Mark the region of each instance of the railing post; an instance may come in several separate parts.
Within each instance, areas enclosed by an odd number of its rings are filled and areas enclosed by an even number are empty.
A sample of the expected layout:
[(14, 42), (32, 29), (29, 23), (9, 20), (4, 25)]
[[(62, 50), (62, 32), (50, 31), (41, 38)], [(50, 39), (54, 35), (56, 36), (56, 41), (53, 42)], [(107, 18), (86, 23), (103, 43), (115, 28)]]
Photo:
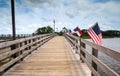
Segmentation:
[[(30, 45), (32, 40), (30, 40), (28, 41), (30, 46), (29, 47), (29, 51), (31, 49), (31, 45)], [(31, 54), (31, 53), (32, 52), (28, 53)]]
[(81, 40), (81, 37), (80, 39), (80, 59), (83, 63), (84, 62), (81, 57), (82, 54), (84, 58), (85, 57), (85, 53), (81, 50), (81, 47), (86, 48), (85, 42), (84, 44)]
[[(29, 40), (29, 45), (31, 42), (31, 40)], [(29, 49), (31, 49), (31, 46), (29, 46)]]
[(43, 45), (43, 36), (41, 36), (41, 45)]
[[(35, 42), (37, 42), (37, 40), (39, 39), (35, 38)], [(35, 46), (37, 46), (37, 43), (35, 43)]]
[[(40, 40), (40, 36), (38, 39), (38, 42)], [(40, 42), (37, 43), (39, 44)]]
[[(25, 44), (22, 43), (24, 42), (20, 43), (20, 47), (21, 47)], [(24, 54), (23, 53), (23, 49), (21, 52), (20, 50), (20, 55)], [(20, 60), (23, 61), (23, 58)]]
[[(16, 45), (11, 45), (10, 48), (11, 46), (11, 50), (12, 50), (16, 49)], [(15, 58), (16, 57), (15, 53), (13, 56), (12, 54), (12, 58)]]
[[(15, 44), (10, 46), (11, 48), (11, 50), (13, 50), (17, 48), (18, 46), (18, 44)], [(18, 55), (18, 53), (17, 53), (13, 55), (12, 54), (12, 58), (16, 58)]]
[[(27, 45), (27, 39), (24, 43), (24, 45)], [(28, 50), (28, 48), (25, 48), (25, 50)]]
[(75, 41), (75, 45), (74, 43), (75, 47), (75, 52), (77, 55), (78, 52), (77, 41), (76, 39)]
[(75, 44), (76, 42), (77, 41), (72, 38), (71, 39), (75, 42), (73, 44), (72, 40), (71, 42), (73, 46), (73, 49), (75, 49), (75, 54), (76, 52), (76, 44)]
[[(96, 57), (98, 57), (98, 50), (93, 48), (92, 49), (92, 55)], [(92, 62), (92, 66), (97, 72), (97, 65), (93, 60)], [(93, 72), (92, 74), (91, 72), (91, 76), (94, 76)]]
[(39, 40), (40, 47), (42, 42), (41, 41), (42, 37), (40, 35), (40, 42)]
[(78, 39), (77, 41), (78, 43), (78, 47), (77, 45), (78, 50), (78, 54), (80, 54), (80, 39)]
[(79, 54), (80, 54), (80, 43), (79, 39), (76, 39), (75, 46), (76, 44), (76, 53)]
[[(69, 41), (71, 45), (71, 46), (74, 50), (74, 45), (70, 39), (69, 40)], [(69, 36), (66, 37), (71, 38)]]
[(70, 40), (69, 41), (69, 36), (67, 35), (65, 35), (67, 40), (70, 44), (70, 45), (73, 49), (73, 46)]

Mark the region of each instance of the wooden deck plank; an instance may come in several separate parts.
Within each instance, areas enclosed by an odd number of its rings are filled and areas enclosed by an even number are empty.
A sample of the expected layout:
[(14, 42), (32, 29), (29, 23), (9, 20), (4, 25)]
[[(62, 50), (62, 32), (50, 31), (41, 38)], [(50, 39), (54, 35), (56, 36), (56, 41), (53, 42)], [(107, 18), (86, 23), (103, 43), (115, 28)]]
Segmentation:
[(60, 37), (58, 36), (54, 38), (41, 47), (39, 48), (34, 52), (23, 60), (21, 63), (17, 64), (3, 75), (4, 76), (90, 76), (90, 71), (86, 65), (87, 64), (81, 63), (80, 62), (79, 57), (73, 54), (73, 52), (71, 50), (70, 46), (67, 45), (69, 45), (66, 41), (64, 37)]

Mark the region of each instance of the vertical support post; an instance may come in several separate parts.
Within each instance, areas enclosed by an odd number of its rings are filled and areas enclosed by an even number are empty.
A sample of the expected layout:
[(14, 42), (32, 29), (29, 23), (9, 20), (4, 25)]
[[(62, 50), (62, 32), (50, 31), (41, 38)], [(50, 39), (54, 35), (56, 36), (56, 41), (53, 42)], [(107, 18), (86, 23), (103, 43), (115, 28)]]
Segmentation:
[(77, 40), (75, 40), (75, 49), (76, 55), (78, 53), (78, 49), (77, 45), (77, 43), (78, 45)]
[[(33, 39), (32, 42), (35, 42), (36, 40), (37, 39)], [(35, 44), (32, 46), (36, 46), (36, 42)]]
[(42, 46), (43, 43), (43, 36), (41, 36), (41, 41), (40, 42)]
[[(31, 42), (31, 40), (29, 40), (29, 45)], [(31, 46), (29, 46), (29, 49), (31, 49)]]
[[(38, 45), (37, 40), (38, 42), (38, 38), (35, 39), (36, 45), (37, 46)], [(37, 50), (39, 48), (34, 49)]]
[[(24, 42), (24, 45), (27, 45), (28, 43), (26, 39)], [(28, 48), (25, 48), (25, 50), (28, 50)]]
[(80, 55), (80, 59), (83, 63), (83, 61), (81, 57), (81, 49), (82, 45), (81, 47), (82, 42), (81, 41), (81, 36), (79, 42), (80, 40), (80, 52), (79, 57)]
[(85, 42), (84, 44), (81, 40), (81, 37), (80, 40), (80, 59), (83, 63), (84, 62), (81, 57), (82, 54), (85, 58), (85, 54), (81, 49), (81, 47), (86, 48)]
[[(29, 47), (29, 51), (31, 49), (31, 45), (30, 44), (32, 40), (29, 40), (28, 42), (30, 46)], [(31, 53), (32, 52), (28, 53), (31, 54)]]
[[(24, 46), (23, 45), (23, 43), (20, 43), (20, 47)], [(20, 55), (24, 54), (23, 53), (23, 51), (20, 51)], [(23, 61), (23, 58), (20, 60)]]
[(42, 39), (40, 35), (40, 42), (39, 43), (41, 47), (41, 39)]
[[(73, 49), (75, 49), (75, 45), (71, 40), (72, 46), (73, 44)], [(70, 37), (70, 39), (72, 39), (75, 43), (75, 40)]]
[[(34, 41), (35, 42), (38, 40), (35, 38)], [(36, 47), (37, 43), (35, 43), (35, 45)]]
[(78, 54), (80, 54), (80, 39), (77, 40), (78, 44)]
[[(38, 42), (40, 39), (41, 38), (38, 38)], [(39, 45), (39, 42), (38, 43)]]
[[(92, 55), (96, 57), (98, 57), (98, 50), (93, 48), (92, 49)], [(92, 62), (92, 66), (97, 72), (97, 65), (93, 60)], [(91, 76), (94, 76), (93, 72), (92, 74), (91, 72)]]

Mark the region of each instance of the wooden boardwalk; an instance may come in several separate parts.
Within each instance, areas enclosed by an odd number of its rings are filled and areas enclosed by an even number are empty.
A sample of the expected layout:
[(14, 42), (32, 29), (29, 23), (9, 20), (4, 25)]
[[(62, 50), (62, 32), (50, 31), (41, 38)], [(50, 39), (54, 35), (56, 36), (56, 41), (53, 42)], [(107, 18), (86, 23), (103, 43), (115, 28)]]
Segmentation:
[(79, 59), (79, 56), (75, 55), (74, 50), (72, 50), (70, 46), (67, 41), (66, 41), (64, 37), (57, 36), (55, 37), (39, 48), (31, 54), (25, 58), (22, 62), (19, 63), (14, 66), (3, 75), (4, 76), (91, 76), (91, 72), (90, 71), (85, 63), (81, 63)]

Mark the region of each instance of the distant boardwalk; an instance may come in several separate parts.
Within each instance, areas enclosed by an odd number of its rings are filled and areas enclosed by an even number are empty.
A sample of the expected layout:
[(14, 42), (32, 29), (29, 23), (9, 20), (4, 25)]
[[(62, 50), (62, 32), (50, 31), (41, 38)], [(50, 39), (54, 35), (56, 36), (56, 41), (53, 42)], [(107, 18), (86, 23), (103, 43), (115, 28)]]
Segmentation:
[(64, 37), (57, 36), (55, 37), (51, 40), (49, 41), (41, 47), (39, 48), (27, 57), (21, 62), (12, 67), (11, 69), (6, 72), (3, 76), (90, 76), (91, 74), (91, 73), (86, 64), (84, 63), (80, 63), (79, 56), (78, 57), (72, 52), (74, 52), (70, 47), (68, 43), (65, 39)]

